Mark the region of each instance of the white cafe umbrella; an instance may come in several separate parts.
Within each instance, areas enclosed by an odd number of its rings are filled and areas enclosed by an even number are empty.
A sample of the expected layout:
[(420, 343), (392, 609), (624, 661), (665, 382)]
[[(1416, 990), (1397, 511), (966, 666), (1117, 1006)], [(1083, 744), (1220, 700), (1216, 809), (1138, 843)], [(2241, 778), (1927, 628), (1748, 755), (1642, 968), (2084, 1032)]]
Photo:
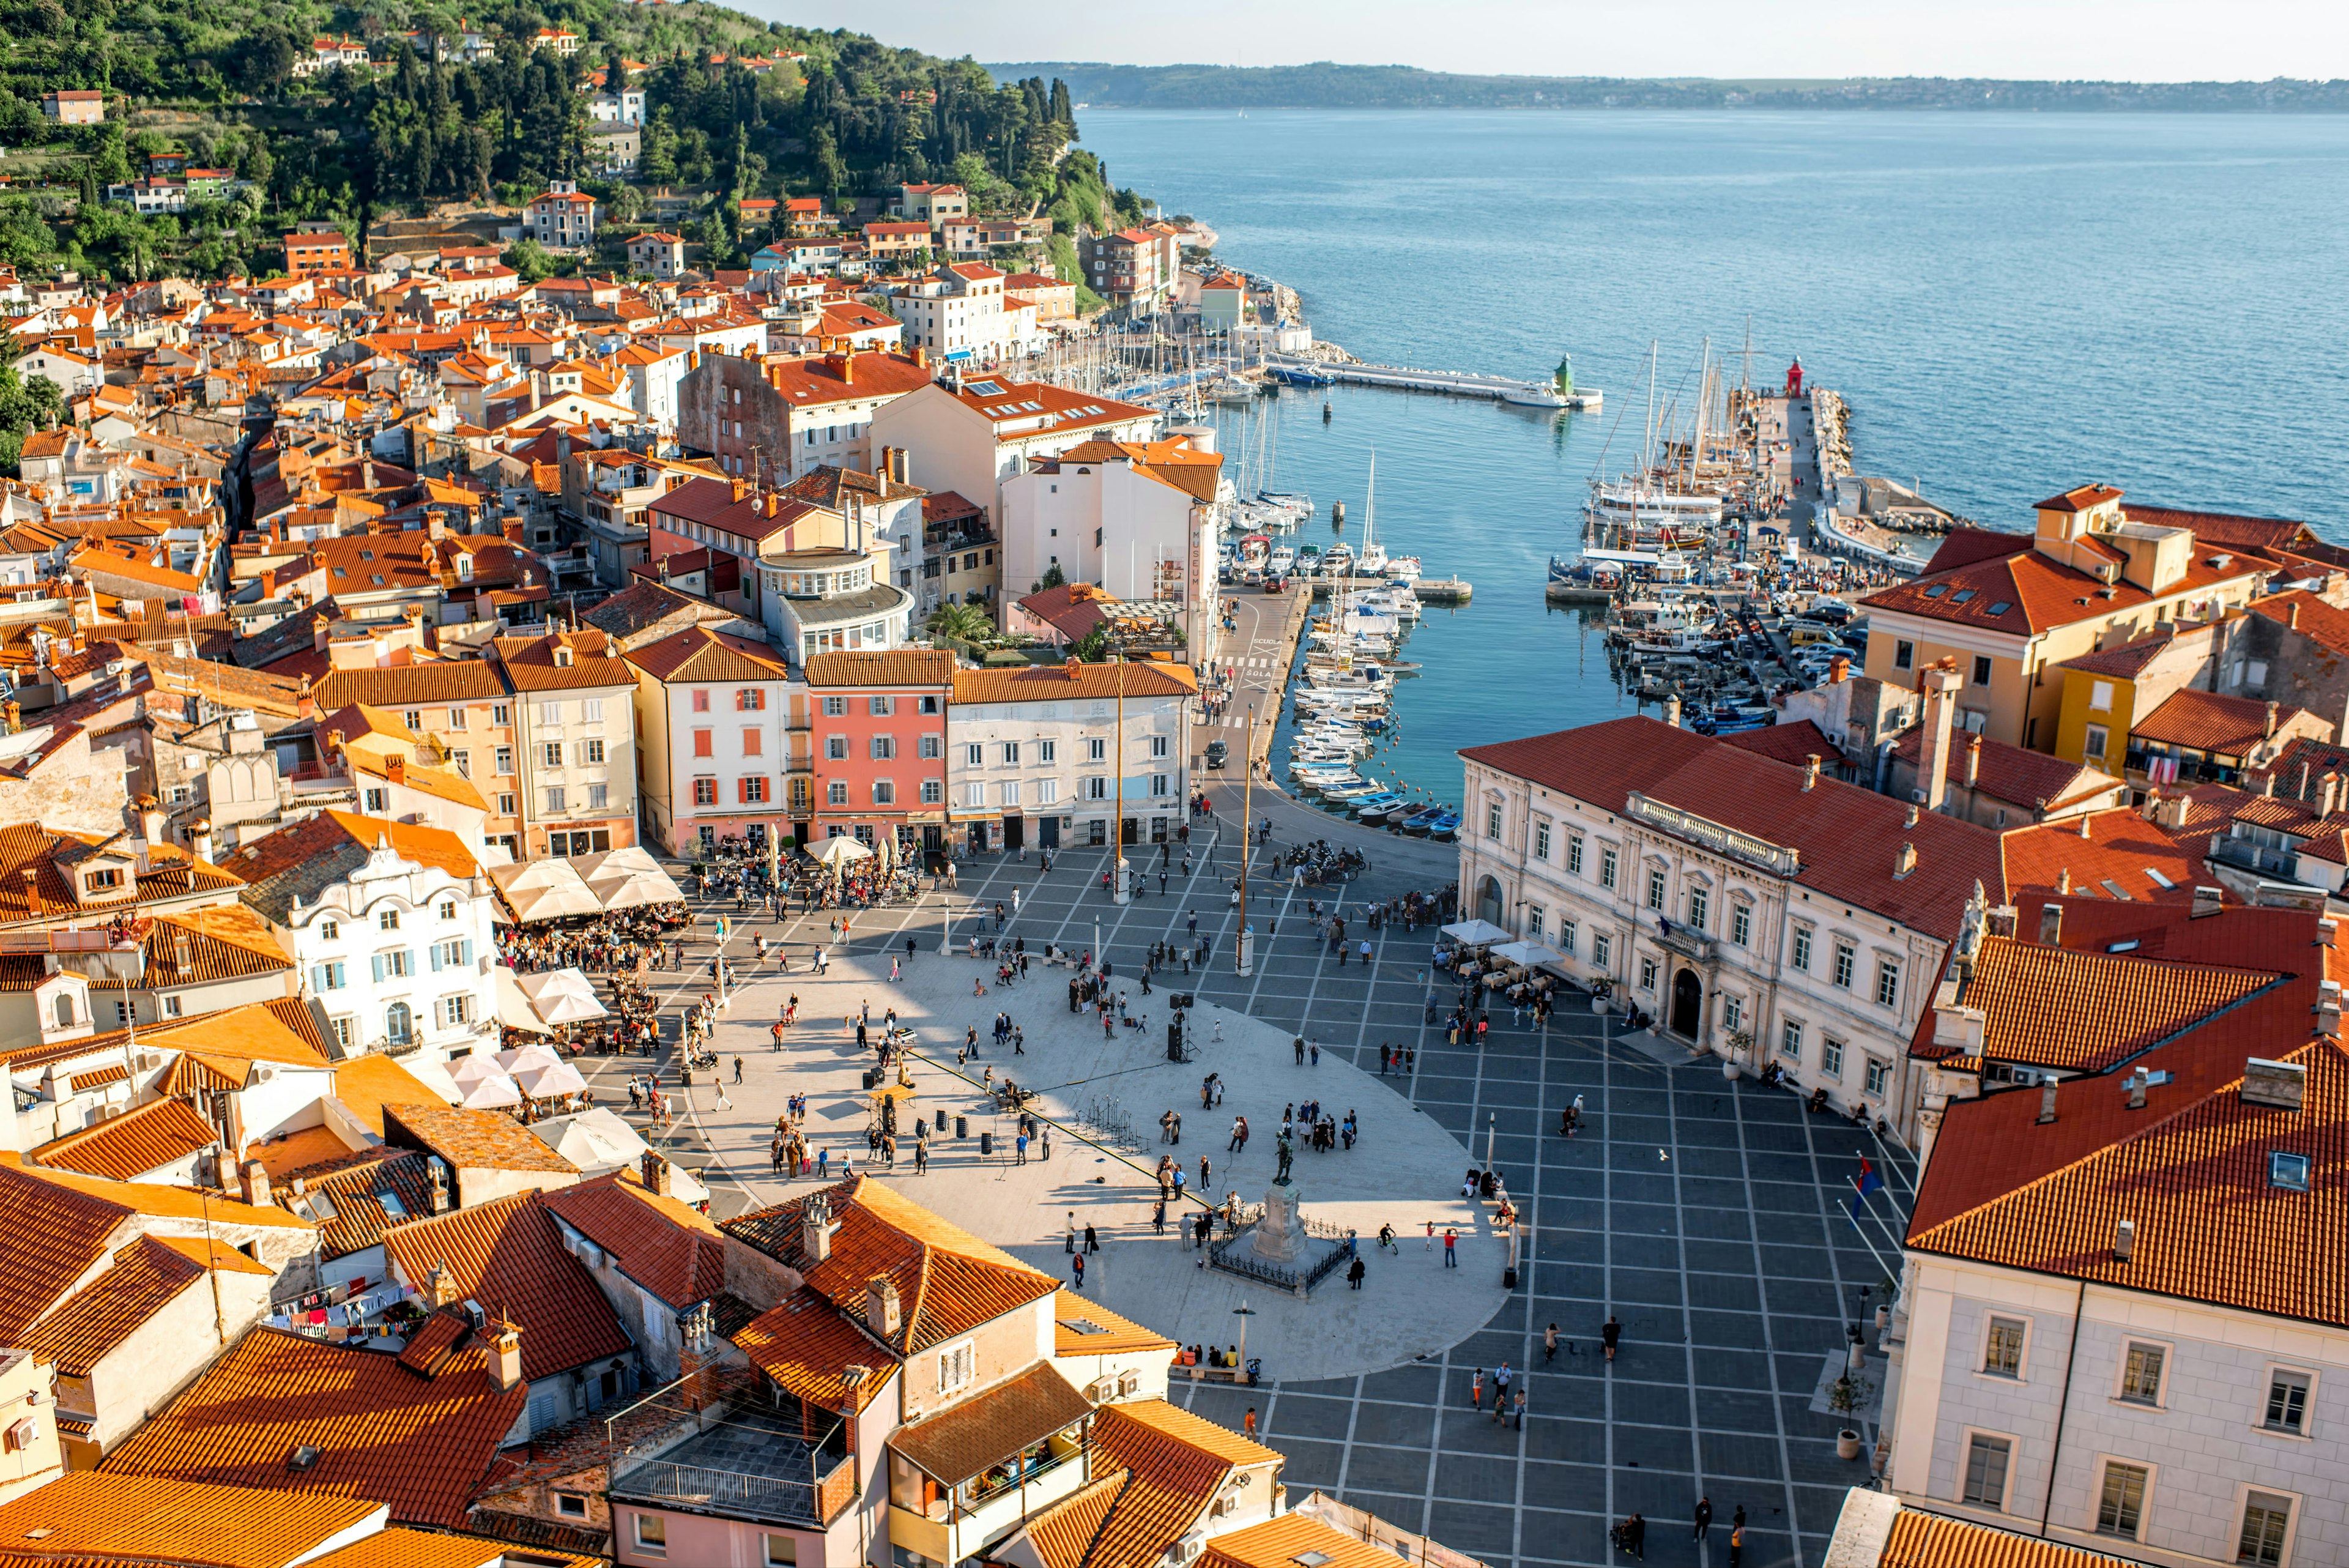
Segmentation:
[(512, 1079), (500, 1074), (481, 1080), (467, 1088), (460, 1104), (467, 1108), (492, 1109), (517, 1106), (523, 1102), (521, 1092)]
[(1495, 956), (1512, 963), (1531, 967), (1565, 961), (1565, 954), (1539, 941), (1525, 940), (1507, 943), (1494, 949)]
[(532, 1045), (514, 1050), (497, 1053), (493, 1059), (507, 1075), (519, 1078), (522, 1075), (541, 1068), (561, 1064), (561, 1059), (543, 1046)]
[(1465, 945), (1477, 946), (1508, 942), (1514, 940), (1510, 932), (1480, 919), (1444, 926), (1441, 932)]
[(539, 1013), (549, 1024), (561, 1025), (599, 1019), (607, 1015), (607, 1010), (592, 996), (584, 996), (571, 991), (550, 991), (535, 1000), (534, 1004)]
[(553, 1097), (584, 1092), (586, 1087), (585, 1080), (573, 1064), (561, 1062), (552, 1062), (542, 1065), (523, 1069), (516, 1074), (514, 1081), (526, 1095), (534, 1099)]
[(629, 872), (591, 880), (589, 888), (606, 911), (680, 901), (682, 896), (674, 882), (660, 873)]
[(874, 852), (854, 837), (845, 835), (829, 839), (815, 858), (836, 870), (849, 863), (871, 857)]
[(469, 1093), (482, 1083), (508, 1080), (508, 1074), (493, 1058), (485, 1056), (469, 1056), (458, 1062), (450, 1071), (450, 1076), (460, 1089)]
[(539, 1015), (512, 970), (501, 965), (494, 970), (497, 1013), (501, 1023), (509, 1027), (533, 1033), (547, 1033), (549, 1028)]

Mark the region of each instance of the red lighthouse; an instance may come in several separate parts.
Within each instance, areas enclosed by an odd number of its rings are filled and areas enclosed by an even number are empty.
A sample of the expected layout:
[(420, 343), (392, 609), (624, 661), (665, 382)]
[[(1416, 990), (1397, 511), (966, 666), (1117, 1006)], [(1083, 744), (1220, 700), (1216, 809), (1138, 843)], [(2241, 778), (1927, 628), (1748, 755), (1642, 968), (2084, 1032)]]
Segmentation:
[(1786, 395), (1790, 397), (1797, 397), (1801, 395), (1804, 372), (1798, 357), (1787, 370), (1785, 382)]

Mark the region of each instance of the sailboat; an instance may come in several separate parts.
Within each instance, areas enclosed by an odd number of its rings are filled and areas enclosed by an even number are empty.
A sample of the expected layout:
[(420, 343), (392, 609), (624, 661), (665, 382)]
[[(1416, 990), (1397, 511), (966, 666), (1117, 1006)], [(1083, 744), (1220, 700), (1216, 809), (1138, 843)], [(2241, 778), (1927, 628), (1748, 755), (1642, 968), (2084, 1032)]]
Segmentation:
[(1366, 488), (1363, 543), (1356, 557), (1356, 570), (1362, 575), (1375, 576), (1381, 575), (1389, 561), (1387, 551), (1375, 541), (1375, 450), (1371, 454), (1369, 481)]

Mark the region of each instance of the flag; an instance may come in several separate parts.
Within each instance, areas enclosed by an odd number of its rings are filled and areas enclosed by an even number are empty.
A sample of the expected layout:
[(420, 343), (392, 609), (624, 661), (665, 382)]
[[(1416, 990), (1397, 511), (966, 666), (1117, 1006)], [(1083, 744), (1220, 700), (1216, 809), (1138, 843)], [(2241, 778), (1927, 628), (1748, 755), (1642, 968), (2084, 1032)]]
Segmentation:
[(1871, 1160), (1863, 1156), (1860, 1160), (1860, 1173), (1856, 1181), (1857, 1191), (1863, 1197), (1884, 1187), (1884, 1181), (1875, 1169)]

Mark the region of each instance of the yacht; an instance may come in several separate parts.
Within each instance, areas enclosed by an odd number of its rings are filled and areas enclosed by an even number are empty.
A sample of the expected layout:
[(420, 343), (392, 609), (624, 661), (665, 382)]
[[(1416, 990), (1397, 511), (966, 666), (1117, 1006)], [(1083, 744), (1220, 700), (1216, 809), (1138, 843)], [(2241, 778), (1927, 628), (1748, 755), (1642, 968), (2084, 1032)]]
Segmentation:
[(1323, 555), (1324, 571), (1332, 578), (1352, 576), (1354, 557), (1353, 548), (1347, 542), (1340, 540), (1329, 546)]
[(1267, 559), (1267, 569), (1270, 574), (1286, 576), (1297, 561), (1297, 551), (1284, 544), (1274, 546)]
[(1414, 555), (1391, 558), (1386, 565), (1387, 575), (1395, 582), (1405, 585), (1415, 584), (1423, 576), (1423, 566), (1420, 558)]

